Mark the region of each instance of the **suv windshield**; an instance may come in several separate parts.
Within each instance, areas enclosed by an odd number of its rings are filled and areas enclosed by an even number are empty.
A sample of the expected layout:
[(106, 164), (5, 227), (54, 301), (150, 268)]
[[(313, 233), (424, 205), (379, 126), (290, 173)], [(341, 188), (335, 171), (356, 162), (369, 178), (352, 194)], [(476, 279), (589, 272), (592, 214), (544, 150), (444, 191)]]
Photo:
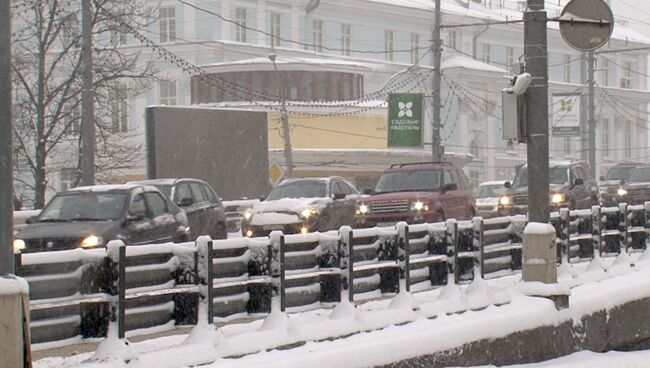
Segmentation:
[[(568, 168), (564, 167), (552, 167), (549, 171), (549, 184), (568, 184)], [(513, 186), (518, 187), (524, 187), (528, 185), (527, 172), (527, 167), (523, 167), (519, 172), (514, 181)]]
[(506, 189), (504, 185), (486, 185), (480, 186), (476, 189), (475, 198), (494, 198), (498, 197), (504, 193)]
[(630, 176), (635, 167), (633, 166), (624, 166), (622, 167), (612, 167), (608, 172), (606, 178), (606, 180), (619, 180), (623, 179), (627, 180)]
[(323, 198), (327, 196), (327, 184), (322, 181), (311, 181), (301, 180), (299, 181), (294, 181), (282, 184), (273, 189), (267, 198), (267, 200), (275, 200), (285, 198)]
[(120, 218), (123, 212), (126, 200), (126, 193), (109, 193), (87, 192), (72, 192), (55, 196), (38, 217), (38, 221), (94, 221), (115, 220)]
[(641, 168), (637, 168), (632, 171), (630, 176), (629, 177), (629, 181), (632, 182), (649, 182), (650, 180), (650, 167), (645, 167)]
[(380, 178), (376, 185), (374, 192), (377, 193), (384, 193), (406, 191), (437, 191), (440, 186), (440, 182), (441, 170), (428, 170), (426, 171), (404, 171), (384, 173)]

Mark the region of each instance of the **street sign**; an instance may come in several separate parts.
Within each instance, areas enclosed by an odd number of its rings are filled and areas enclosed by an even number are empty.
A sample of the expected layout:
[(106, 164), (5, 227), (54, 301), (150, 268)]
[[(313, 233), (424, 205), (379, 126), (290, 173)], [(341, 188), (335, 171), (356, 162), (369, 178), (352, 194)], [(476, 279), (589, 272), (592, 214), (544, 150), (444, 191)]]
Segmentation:
[(583, 51), (591, 51), (597, 49), (606, 43), (609, 39), (613, 30), (614, 24), (614, 17), (612, 11), (604, 0), (571, 0), (563, 9), (560, 17), (557, 19), (560, 24), (560, 31), (563, 38), (569, 45), (576, 49)]
[(273, 160), (272, 160), (269, 166), (269, 181), (271, 185), (275, 187), (283, 178), (284, 174), (284, 172), (281, 166), (277, 161)]
[(553, 104), (553, 119), (552, 132), (553, 136), (576, 136), (580, 134), (580, 96), (575, 94), (554, 94), (552, 98)]
[(388, 147), (418, 147), (422, 145), (422, 137), (423, 95), (420, 93), (396, 93), (394, 94), (389, 94), (388, 105)]

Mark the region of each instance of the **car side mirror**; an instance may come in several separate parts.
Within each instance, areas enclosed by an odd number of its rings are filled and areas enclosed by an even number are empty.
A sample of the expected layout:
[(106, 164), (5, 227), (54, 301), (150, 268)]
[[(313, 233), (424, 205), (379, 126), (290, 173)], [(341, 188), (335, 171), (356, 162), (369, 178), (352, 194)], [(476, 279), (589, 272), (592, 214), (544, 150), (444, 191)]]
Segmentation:
[(580, 178), (576, 178), (574, 182), (574, 185), (583, 185), (584, 183), (584, 179)]
[(508, 189), (510, 189), (512, 185), (510, 181), (506, 181), (504, 184), (504, 187)]
[(362, 194), (368, 195), (372, 194), (372, 189), (370, 188), (366, 188), (362, 190)]
[(600, 181), (605, 181), (605, 176), (602, 176), (602, 174), (599, 178)]
[(145, 214), (142, 212), (135, 212), (129, 211), (127, 215), (127, 221), (132, 222), (142, 221), (145, 217)]
[(620, 180), (620, 185), (623, 185), (627, 182), (623, 179)]
[(259, 199), (259, 201), (264, 201), (266, 198), (266, 196), (260, 196)]
[(181, 207), (191, 206), (194, 202), (193, 198), (189, 197), (185, 197), (181, 199), (177, 204)]
[(334, 193), (333, 198), (335, 200), (340, 200), (345, 198), (346, 196), (346, 194), (342, 193)]
[(456, 183), (446, 183), (448, 184), (444, 184), (442, 188), (442, 192), (453, 191), (453, 190), (457, 190), (458, 187)]
[(28, 218), (25, 221), (26, 224), (31, 224), (37, 222), (38, 216), (32, 216)]

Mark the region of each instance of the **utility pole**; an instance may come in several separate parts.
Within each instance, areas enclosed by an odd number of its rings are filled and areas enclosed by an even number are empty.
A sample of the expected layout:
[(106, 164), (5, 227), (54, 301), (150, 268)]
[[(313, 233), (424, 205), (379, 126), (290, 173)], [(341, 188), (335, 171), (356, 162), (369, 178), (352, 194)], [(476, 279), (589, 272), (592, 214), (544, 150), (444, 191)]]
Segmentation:
[(593, 178), (596, 178), (596, 135), (595, 104), (594, 100), (595, 94), (595, 56), (593, 50), (588, 53), (588, 84), (589, 82), (588, 91), (589, 94), (588, 99), (588, 129), (589, 163), (591, 170), (591, 174)]
[(277, 55), (273, 53), (268, 56), (274, 67), (278, 85), (280, 90), (281, 104), (281, 118), (283, 131), (285, 164), (287, 172), (286, 172), (288, 179), (293, 177), (293, 166), (292, 148), (290, 134), (290, 129), (288, 119), (288, 114), (286, 108), (286, 97), (284, 91), (284, 86), (276, 62)]
[(94, 107), (93, 75), (92, 34), (92, 5), (91, 0), (81, 0), (82, 4), (82, 101), (81, 124), (81, 185), (91, 185), (95, 184), (95, 140)]
[(527, 128), (528, 195), (528, 222), (548, 223), (550, 219), (549, 210), (549, 137), (548, 114), (548, 76), (547, 53), (547, 16), (544, 6), (544, 0), (527, 0), (527, 8), (524, 14), (524, 51), (527, 71), (532, 77), (532, 82), (526, 94), (527, 102), (526, 116)]
[(11, 0), (0, 0), (0, 87), (0, 134), (0, 275), (14, 274), (13, 256), (13, 178), (12, 114), (11, 73)]
[(440, 34), (441, 26), (441, 0), (435, 0), (435, 11), (432, 43), (433, 65), (434, 69), (433, 80), (432, 103), (433, 116), (432, 127), (432, 161), (437, 162), (442, 161), (444, 150), (441, 143), (440, 131), (441, 127), (441, 116), (440, 118), (441, 102), (440, 94), (441, 86), (441, 65), (442, 43)]

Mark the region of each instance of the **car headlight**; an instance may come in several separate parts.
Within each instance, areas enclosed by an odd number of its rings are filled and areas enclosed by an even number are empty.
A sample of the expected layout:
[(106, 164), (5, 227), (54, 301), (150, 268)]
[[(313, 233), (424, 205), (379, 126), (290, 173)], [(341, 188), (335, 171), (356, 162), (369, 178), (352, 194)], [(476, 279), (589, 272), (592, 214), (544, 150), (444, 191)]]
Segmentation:
[(562, 203), (565, 201), (565, 194), (561, 193), (555, 193), (551, 195), (551, 202), (555, 204)]
[(15, 252), (19, 252), (27, 247), (24, 240), (20, 239), (15, 239), (13, 242), (14, 253)]
[(362, 204), (357, 206), (356, 213), (358, 215), (362, 215), (369, 214), (370, 212), (370, 208), (368, 205)]
[(499, 199), (499, 204), (505, 206), (510, 205), (512, 202), (512, 200), (510, 196), (501, 196)]
[(421, 201), (416, 201), (411, 203), (410, 208), (413, 211), (426, 211), (429, 209), (428, 205)]
[(250, 220), (251, 216), (252, 218), (252, 213), (248, 211), (247, 211), (243, 214), (243, 218), (246, 220)]
[(90, 248), (97, 247), (103, 245), (103, 239), (100, 237), (94, 235), (90, 235), (82, 240), (80, 244), (81, 249), (82, 248)]
[(620, 196), (624, 196), (628, 194), (628, 191), (626, 189), (620, 188), (617, 190), (617, 194)]
[(303, 218), (307, 219), (318, 212), (317, 209), (313, 208), (309, 208), (302, 210), (300, 214)]

